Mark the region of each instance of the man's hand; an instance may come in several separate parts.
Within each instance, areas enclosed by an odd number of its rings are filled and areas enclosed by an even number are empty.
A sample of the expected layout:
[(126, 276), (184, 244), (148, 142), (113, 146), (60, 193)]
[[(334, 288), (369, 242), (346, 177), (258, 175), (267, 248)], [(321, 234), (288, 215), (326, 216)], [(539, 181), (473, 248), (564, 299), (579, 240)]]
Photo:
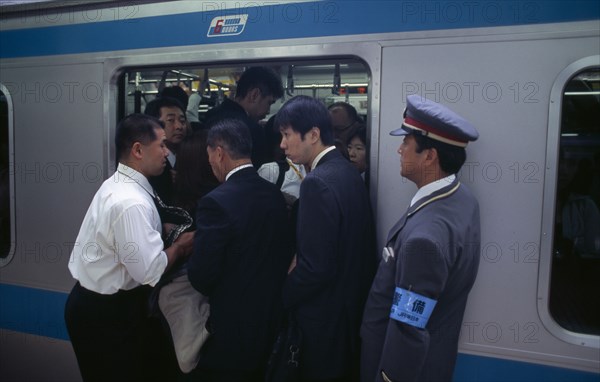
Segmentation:
[(195, 231), (191, 232), (185, 232), (181, 234), (173, 244), (173, 245), (178, 247), (177, 251), (179, 256), (188, 256), (191, 254), (193, 247), (193, 242)]

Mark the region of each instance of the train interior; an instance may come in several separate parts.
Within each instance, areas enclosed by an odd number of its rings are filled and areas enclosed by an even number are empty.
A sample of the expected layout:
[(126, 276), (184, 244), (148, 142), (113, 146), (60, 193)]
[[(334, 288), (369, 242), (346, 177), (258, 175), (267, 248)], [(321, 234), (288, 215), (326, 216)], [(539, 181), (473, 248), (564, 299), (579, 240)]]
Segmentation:
[[(220, 65), (189, 67), (151, 68), (131, 68), (124, 72), (121, 79), (121, 92), (120, 115), (126, 115), (133, 112), (143, 112), (144, 105), (155, 97), (164, 87), (179, 86), (185, 89), (189, 94), (198, 93), (201, 98), (197, 112), (200, 123), (207, 110), (220, 104), (225, 97), (231, 97), (235, 92), (236, 81), (244, 70), (253, 64), (243, 65)], [(272, 63), (266, 64), (280, 75), (284, 86), (284, 97), (272, 105), (270, 115), (274, 115), (286, 100), (297, 95), (307, 95), (321, 100), (327, 105), (340, 101), (349, 103), (356, 108), (359, 115), (365, 120), (367, 114), (369, 79), (368, 70), (361, 61), (349, 58), (345, 59), (287, 63)]]

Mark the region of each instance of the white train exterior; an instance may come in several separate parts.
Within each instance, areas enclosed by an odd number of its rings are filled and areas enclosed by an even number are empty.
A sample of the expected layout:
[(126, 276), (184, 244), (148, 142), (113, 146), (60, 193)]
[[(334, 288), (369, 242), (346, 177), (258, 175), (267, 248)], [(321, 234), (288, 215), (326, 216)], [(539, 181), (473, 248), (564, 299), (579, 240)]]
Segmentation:
[(66, 267), (82, 218), (97, 188), (114, 171), (114, 131), (128, 101), (123, 78), (124, 73), (147, 68), (243, 66), (258, 64), (286, 66), (301, 62), (313, 65), (347, 62), (364, 66), (367, 80), (364, 101), (369, 134), (370, 188), (380, 248), (389, 229), (406, 208), (416, 188), (399, 175), (398, 140), (387, 133), (399, 126), (407, 94), (418, 94), (447, 105), (475, 124), (482, 138), (467, 148), (468, 158), (459, 178), (473, 190), (481, 205), (482, 250), (479, 274), (470, 296), (462, 328), (455, 381), (527, 380), (531, 381), (566, 380), (597, 381), (600, 377), (600, 338), (597, 331), (566, 329), (549, 309), (556, 254), (554, 241), (557, 204), (565, 88), (579, 73), (592, 73), (590, 95), (600, 94), (594, 75), (600, 67), (600, 9), (595, 1), (368, 1), (233, 2), (213, 1), (52, 3), (41, 6), (4, 6), (0, 20), (0, 88), (5, 106), (5, 142), (1, 154), (9, 164), (8, 176), (3, 179), (10, 213), (1, 227), (10, 239), (0, 261), (0, 381), (48, 381), (81, 380), (63, 320), (64, 301), (74, 282)]

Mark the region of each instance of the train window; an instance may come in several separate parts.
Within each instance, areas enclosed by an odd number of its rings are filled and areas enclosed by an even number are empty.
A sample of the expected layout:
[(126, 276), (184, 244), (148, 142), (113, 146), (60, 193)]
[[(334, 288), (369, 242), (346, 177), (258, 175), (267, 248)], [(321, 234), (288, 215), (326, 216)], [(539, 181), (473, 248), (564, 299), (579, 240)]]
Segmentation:
[[(202, 123), (205, 113), (210, 109), (220, 104), (225, 98), (234, 96), (236, 82), (245, 68), (261, 64), (254, 63), (248, 65), (177, 67), (153, 68), (129, 68), (121, 77), (121, 85), (119, 118), (134, 112), (143, 112), (146, 104), (153, 99), (163, 88), (177, 86), (186, 90), (189, 96), (187, 117), (193, 122)], [(281, 76), (284, 87), (284, 97), (271, 107), (271, 115), (275, 114), (284, 101), (295, 95), (307, 95), (321, 100), (327, 105), (340, 101), (351, 103), (364, 121), (367, 113), (367, 101), (369, 78), (365, 64), (355, 59), (337, 59), (324, 61), (268, 63), (263, 65), (270, 67)]]
[(562, 95), (562, 105), (558, 160), (558, 166), (554, 228), (554, 238), (552, 255), (549, 306), (550, 314), (559, 325), (570, 332), (596, 335), (600, 335), (600, 290), (597, 285), (600, 278), (600, 83), (600, 68), (585, 70), (575, 75), (567, 82)]
[[(221, 104), (227, 99), (235, 100), (236, 85), (243, 72), (251, 66), (265, 66), (271, 68), (280, 78), (284, 88), (283, 97), (270, 106), (270, 112), (259, 123), (266, 127), (263, 131), (264, 137), (264, 150), (261, 161), (274, 162), (281, 158), (283, 154), (279, 148), (281, 137), (278, 131), (267, 129), (269, 118), (275, 115), (286, 100), (298, 95), (309, 96), (320, 100), (327, 106), (340, 102), (344, 102), (354, 107), (356, 114), (352, 115), (352, 109), (346, 113), (352, 117), (340, 118), (340, 128), (336, 129), (336, 146), (347, 155), (348, 140), (355, 139), (354, 135), (363, 131), (361, 127), (366, 127), (368, 104), (369, 76), (367, 66), (361, 61), (354, 58), (332, 58), (330, 59), (292, 62), (288, 61), (261, 63), (239, 63), (226, 65), (188, 66), (148, 68), (126, 68), (119, 78), (119, 106), (117, 111), (119, 119), (131, 113), (144, 111), (148, 103), (166, 92), (173, 98), (179, 98), (186, 108), (186, 113), (190, 133), (206, 127), (205, 119), (208, 111)], [(367, 184), (369, 179), (369, 163), (361, 163), (356, 165), (363, 172)], [(365, 147), (369, 150), (367, 133)]]
[(10, 169), (13, 164), (12, 157), (12, 142), (11, 119), (12, 104), (10, 101), (9, 94), (4, 86), (0, 84), (0, 266), (7, 264), (11, 260), (14, 250), (14, 212), (12, 187), (13, 183), (12, 177), (15, 172)]

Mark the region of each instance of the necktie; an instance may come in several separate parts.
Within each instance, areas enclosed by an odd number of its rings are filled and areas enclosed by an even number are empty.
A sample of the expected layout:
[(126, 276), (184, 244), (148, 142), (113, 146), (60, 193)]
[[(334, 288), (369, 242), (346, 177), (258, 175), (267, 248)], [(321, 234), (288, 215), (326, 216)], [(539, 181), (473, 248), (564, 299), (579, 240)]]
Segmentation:
[(172, 206), (168, 206), (160, 199), (155, 192), (153, 198), (161, 219), (161, 223), (166, 223), (175, 224), (175, 227), (169, 232), (164, 240), (164, 247), (165, 249), (171, 246), (178, 236), (192, 225), (193, 221), (188, 212), (181, 208)]

